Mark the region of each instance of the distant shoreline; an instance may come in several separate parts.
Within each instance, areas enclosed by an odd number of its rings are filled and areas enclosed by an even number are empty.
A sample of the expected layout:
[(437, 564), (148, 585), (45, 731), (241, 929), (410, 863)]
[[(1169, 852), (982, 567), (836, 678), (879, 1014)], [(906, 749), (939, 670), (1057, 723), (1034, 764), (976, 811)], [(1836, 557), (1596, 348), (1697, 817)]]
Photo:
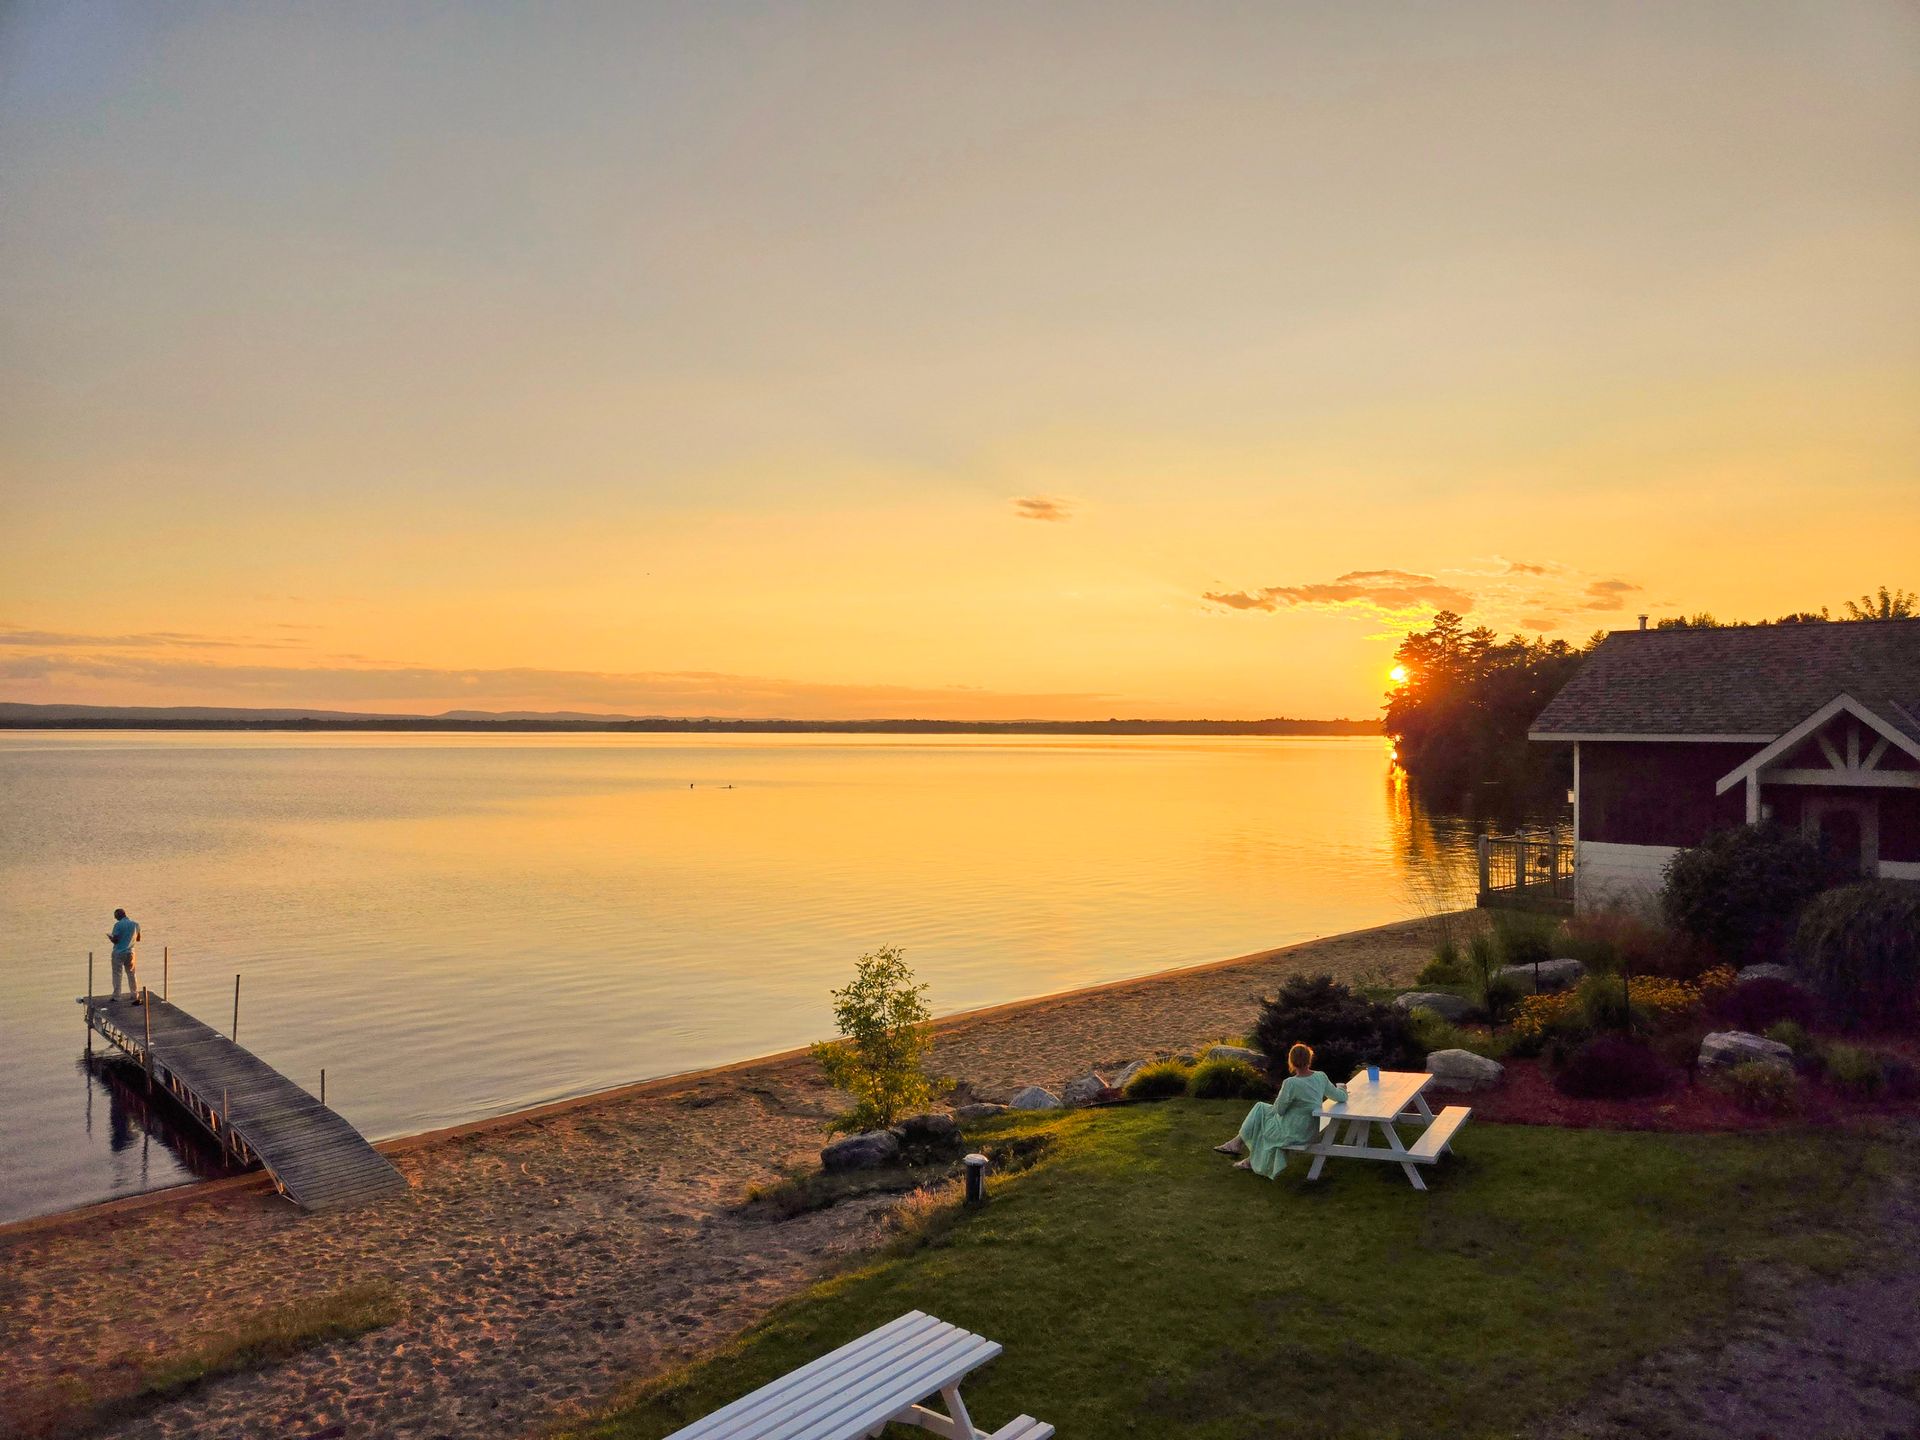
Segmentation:
[(697, 717), (409, 715), (368, 715), (320, 711), (192, 711), (183, 709), (61, 706), (0, 702), (0, 730), (92, 730), (464, 733), (535, 733), (1037, 735), (1205, 736), (1380, 736), (1379, 720), (1316, 720), (1281, 717), (1256, 720), (1159, 719), (960, 721), (924, 719), (810, 720)]

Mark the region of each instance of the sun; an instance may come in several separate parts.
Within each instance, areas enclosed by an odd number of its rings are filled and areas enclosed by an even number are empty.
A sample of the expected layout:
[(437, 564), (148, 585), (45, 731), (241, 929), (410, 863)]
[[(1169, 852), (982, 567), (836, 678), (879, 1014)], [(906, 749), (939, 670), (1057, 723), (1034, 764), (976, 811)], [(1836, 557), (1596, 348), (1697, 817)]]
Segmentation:
[(1389, 672), (1389, 678), (1397, 685), (1404, 685), (1411, 676), (1407, 666), (1395, 664)]

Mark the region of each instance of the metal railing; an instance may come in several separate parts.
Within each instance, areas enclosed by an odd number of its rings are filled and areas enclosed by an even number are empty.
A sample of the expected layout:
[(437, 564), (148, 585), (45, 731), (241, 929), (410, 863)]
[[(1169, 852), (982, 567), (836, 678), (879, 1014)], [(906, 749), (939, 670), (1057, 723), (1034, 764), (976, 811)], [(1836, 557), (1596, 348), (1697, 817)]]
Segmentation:
[(1571, 910), (1575, 897), (1575, 861), (1573, 844), (1556, 834), (1526, 834), (1510, 836), (1483, 835), (1478, 838), (1479, 900), (1480, 907), (1555, 910)]

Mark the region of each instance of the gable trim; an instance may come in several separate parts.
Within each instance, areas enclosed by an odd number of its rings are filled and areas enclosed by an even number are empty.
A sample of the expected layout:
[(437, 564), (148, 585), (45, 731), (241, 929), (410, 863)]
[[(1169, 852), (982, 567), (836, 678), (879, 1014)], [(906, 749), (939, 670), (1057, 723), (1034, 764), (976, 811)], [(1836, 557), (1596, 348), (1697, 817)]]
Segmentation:
[[(1843, 713), (1850, 714), (1889, 743), (1920, 761), (1920, 745), (1862, 703), (1843, 692), (1716, 782), (1716, 795), (1724, 794), (1738, 784), (1758, 776), (1764, 767), (1793, 749), (1835, 717)], [(1835, 770), (1827, 783), (1846, 783), (1847, 770)]]

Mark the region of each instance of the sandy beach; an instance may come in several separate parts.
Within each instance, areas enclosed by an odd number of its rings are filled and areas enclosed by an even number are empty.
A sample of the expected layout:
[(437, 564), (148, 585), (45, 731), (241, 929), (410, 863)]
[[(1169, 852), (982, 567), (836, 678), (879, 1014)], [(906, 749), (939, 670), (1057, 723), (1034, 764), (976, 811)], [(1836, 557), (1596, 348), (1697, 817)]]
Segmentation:
[[(730, 1336), (846, 1254), (875, 1242), (888, 1200), (854, 1201), (776, 1224), (739, 1211), (745, 1188), (816, 1156), (835, 1101), (804, 1054), (790, 1054), (621, 1089), (384, 1146), (408, 1180), (409, 1193), (347, 1214), (305, 1215), (254, 1182), (222, 1182), (0, 1229), (0, 1432), (34, 1434), (61, 1394), (106, 1393), (115, 1374), (235, 1316), (304, 1293), (375, 1280), (397, 1284), (409, 1304), (402, 1320), (357, 1339), (319, 1345), (276, 1367), (215, 1381), (103, 1434), (130, 1436), (453, 1437), (526, 1434), (561, 1414), (598, 1405), (625, 1383)], [(1430, 953), (1434, 922), (1417, 919), (1198, 967), (953, 1017), (940, 1022), (934, 1066), (984, 1097), (1244, 1033), (1261, 997), (1294, 972), (1394, 983), (1407, 981)]]

